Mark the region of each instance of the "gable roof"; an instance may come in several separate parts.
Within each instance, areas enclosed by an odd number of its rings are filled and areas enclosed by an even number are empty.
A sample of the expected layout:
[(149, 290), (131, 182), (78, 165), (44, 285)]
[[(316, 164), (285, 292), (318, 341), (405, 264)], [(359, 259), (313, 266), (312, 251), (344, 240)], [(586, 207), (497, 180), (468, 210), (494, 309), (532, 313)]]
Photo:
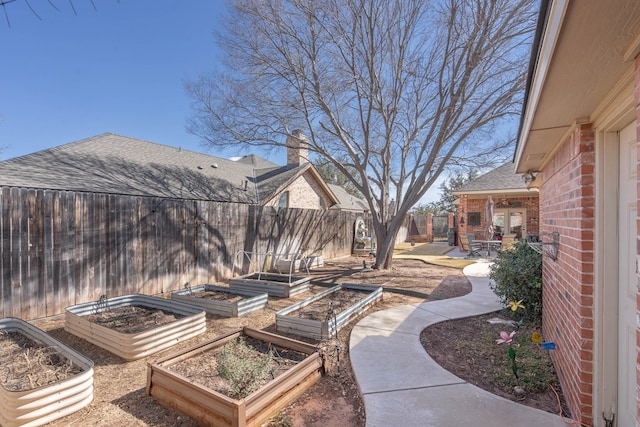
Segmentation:
[(527, 189), (527, 186), (520, 175), (515, 175), (513, 163), (508, 162), (468, 183), (462, 186), (452, 193), (456, 195), (467, 194), (483, 194), (500, 192), (504, 194), (513, 193), (530, 193), (531, 191)]
[(281, 167), (256, 155), (245, 156), (235, 161), (110, 133), (104, 134), (0, 162), (0, 185), (20, 187), (162, 197), (247, 203), (259, 203), (294, 175), (300, 173), (301, 167)]
[(349, 211), (362, 212), (369, 209), (368, 205), (366, 201), (350, 194), (342, 187), (334, 184), (327, 184), (330, 189), (336, 197), (338, 199), (338, 203), (333, 207), (344, 211)]

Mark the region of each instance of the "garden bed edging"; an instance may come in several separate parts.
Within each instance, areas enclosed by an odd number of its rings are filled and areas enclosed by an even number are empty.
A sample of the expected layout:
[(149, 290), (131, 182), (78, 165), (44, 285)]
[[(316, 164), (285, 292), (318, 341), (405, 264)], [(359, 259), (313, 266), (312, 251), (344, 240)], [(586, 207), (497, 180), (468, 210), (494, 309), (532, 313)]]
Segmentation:
[(81, 368), (83, 372), (51, 384), (27, 390), (13, 391), (0, 387), (0, 425), (5, 427), (24, 426), (38, 426), (46, 424), (77, 411), (90, 404), (93, 399), (93, 362), (79, 353), (32, 325), (21, 319), (15, 318), (0, 319), (0, 330), (7, 332), (17, 331), (33, 340), (54, 348), (60, 354), (66, 357), (75, 365)]
[[(135, 294), (106, 299), (106, 304), (101, 302), (89, 302), (65, 308), (65, 330), (98, 346), (128, 361), (136, 360), (168, 348), (176, 344), (205, 332), (206, 328), (206, 313), (202, 308), (158, 297)], [(84, 316), (103, 312), (107, 309), (136, 305), (155, 309), (159, 309), (186, 316), (170, 323), (136, 333), (122, 333), (87, 320)]]
[[(204, 426), (227, 426), (238, 427), (259, 426), (311, 387), (321, 376), (324, 371), (324, 358), (315, 346), (263, 331), (245, 327), (152, 362), (148, 363), (146, 392), (163, 404), (173, 408), (189, 416)], [(244, 335), (307, 354), (306, 358), (283, 374), (277, 377), (250, 394), (246, 398), (237, 400), (195, 382), (169, 369), (171, 365), (208, 351), (222, 348), (229, 341)]]

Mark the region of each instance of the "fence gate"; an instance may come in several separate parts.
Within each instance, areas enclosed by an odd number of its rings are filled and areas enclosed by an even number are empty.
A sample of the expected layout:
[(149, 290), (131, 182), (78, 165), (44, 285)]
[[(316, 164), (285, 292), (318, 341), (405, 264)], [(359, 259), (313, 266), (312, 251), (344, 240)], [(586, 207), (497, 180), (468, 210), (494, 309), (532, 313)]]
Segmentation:
[(442, 216), (433, 216), (432, 229), (433, 241), (447, 241), (448, 235), (448, 215)]

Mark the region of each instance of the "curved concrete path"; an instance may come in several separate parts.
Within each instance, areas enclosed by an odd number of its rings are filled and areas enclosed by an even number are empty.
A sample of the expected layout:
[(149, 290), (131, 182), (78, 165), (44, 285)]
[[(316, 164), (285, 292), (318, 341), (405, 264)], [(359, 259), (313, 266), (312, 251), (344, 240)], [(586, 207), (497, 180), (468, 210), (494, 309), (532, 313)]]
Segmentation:
[(350, 356), (355, 376), (364, 397), (366, 414), (366, 425), (370, 427), (411, 426), (455, 427), (472, 426), (484, 427), (515, 426), (523, 427), (556, 426), (566, 426), (559, 416), (525, 406), (492, 394), (468, 383), (442, 368), (429, 356), (420, 343), (420, 333), (426, 327), (437, 322), (487, 313), (503, 308), (489, 286), (489, 262), (481, 260), (462, 270), (472, 283), (473, 291), (462, 297), (411, 305), (406, 305), (374, 313), (361, 320), (352, 330), (350, 340)]

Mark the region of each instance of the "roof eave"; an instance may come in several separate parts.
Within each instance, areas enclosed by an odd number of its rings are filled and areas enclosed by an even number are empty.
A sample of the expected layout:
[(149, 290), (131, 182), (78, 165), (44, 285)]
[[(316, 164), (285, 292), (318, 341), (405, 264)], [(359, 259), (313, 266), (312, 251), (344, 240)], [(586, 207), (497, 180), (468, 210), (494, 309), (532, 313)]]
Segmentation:
[[(565, 0), (554, 0), (549, 2), (537, 47), (532, 50), (536, 55), (527, 90), (514, 159), (516, 173), (537, 172), (544, 168), (558, 148), (576, 127), (584, 123), (595, 123), (604, 107), (616, 97), (625, 102), (633, 102), (632, 80), (634, 68), (634, 59), (640, 51), (640, 4), (635, 0), (609, 0), (605, 2), (589, 2)], [(621, 119), (631, 121), (634, 117), (628, 116)]]
[(507, 189), (485, 190), (458, 191), (451, 192), (452, 194), (458, 197), (465, 196), (487, 196), (489, 195), (494, 196), (499, 195), (512, 196), (522, 196), (527, 197), (538, 196), (538, 191), (536, 188), (528, 189), (524, 189), (521, 188), (517, 189)]
[(517, 143), (513, 161), (515, 165), (514, 173), (527, 173), (533, 166), (538, 167), (543, 158), (538, 159), (525, 166), (523, 160), (524, 150), (528, 142), (534, 117), (551, 61), (570, 0), (553, 0), (550, 5), (548, 0), (542, 0), (540, 8), (539, 21), (532, 49), (532, 57), (530, 63), (528, 81)]

